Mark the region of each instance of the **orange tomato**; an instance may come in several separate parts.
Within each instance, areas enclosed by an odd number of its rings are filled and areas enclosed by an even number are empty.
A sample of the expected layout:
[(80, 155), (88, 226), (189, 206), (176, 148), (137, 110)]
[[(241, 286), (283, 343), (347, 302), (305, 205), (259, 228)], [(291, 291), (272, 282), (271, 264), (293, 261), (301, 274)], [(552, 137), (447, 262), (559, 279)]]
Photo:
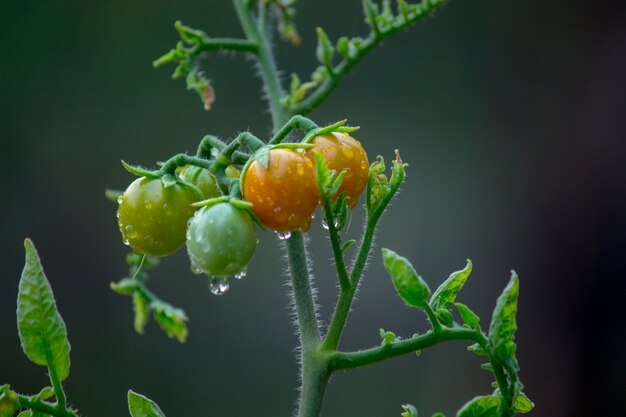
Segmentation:
[(287, 232), (295, 230), (307, 231), (311, 225), (311, 218), (318, 204), (319, 198), (314, 162), (303, 153), (289, 149), (278, 148), (269, 150), (269, 167), (265, 168), (257, 161), (252, 161), (243, 174), (242, 183), (242, 190), (243, 198), (253, 204), (252, 209), (261, 221), (267, 228), (280, 232)]

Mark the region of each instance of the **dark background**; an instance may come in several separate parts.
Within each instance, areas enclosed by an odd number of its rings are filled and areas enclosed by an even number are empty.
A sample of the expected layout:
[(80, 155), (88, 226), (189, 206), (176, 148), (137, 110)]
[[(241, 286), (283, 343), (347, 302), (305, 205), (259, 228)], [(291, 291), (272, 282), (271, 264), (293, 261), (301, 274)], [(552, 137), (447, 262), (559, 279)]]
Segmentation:
[[(376, 243), (409, 257), (433, 288), (471, 257), (476, 268), (459, 299), (474, 308), (487, 324), (496, 299), (514, 267), (521, 277), (518, 352), (527, 393), (538, 404), (533, 416), (626, 416), (626, 329), (623, 312), (626, 259), (626, 9), (620, 1), (453, 1), (433, 18), (393, 38), (369, 55), (313, 117), (322, 124), (345, 118), (362, 128), (355, 136), (364, 143), (372, 160), (379, 153), (390, 159), (396, 147), (411, 166), (404, 190), (383, 219)], [(237, 282), (224, 298), (210, 295), (206, 280), (191, 274), (184, 251), (164, 261), (149, 283), (157, 294), (186, 310), (190, 318), (188, 343), (181, 345), (169, 339), (151, 322), (144, 337), (133, 333), (130, 300), (109, 290), (108, 283), (126, 275), (125, 252), (116, 226), (115, 205), (102, 197), (105, 187), (122, 188), (133, 179), (120, 165), (120, 159), (149, 166), (177, 152), (192, 151), (207, 132), (229, 138), (248, 128), (261, 137), (270, 134), (269, 120), (250, 61), (241, 56), (210, 56), (205, 66), (218, 94), (213, 111), (205, 113), (198, 98), (169, 76), (174, 67), (154, 70), (150, 63), (178, 41), (172, 25), (177, 18), (214, 36), (239, 36), (241, 32), (229, 1), (14, 1), (0, 0), (0, 176), (4, 193), (0, 206), (0, 383), (10, 382), (17, 391), (34, 393), (46, 383), (44, 369), (30, 363), (21, 352), (15, 324), (15, 301), (23, 257), (22, 238), (34, 238), (69, 330), (73, 367), (66, 387), (70, 400), (87, 416), (126, 416), (125, 392), (130, 387), (156, 400), (168, 416), (289, 416), (297, 396), (296, 339), (287, 304), (282, 250), (275, 237), (265, 233), (245, 282)], [(489, 377), (463, 343), (451, 343), (368, 368), (335, 375), (327, 393), (324, 416), (397, 416), (403, 403), (413, 403), (424, 416), (440, 410), (451, 416), (470, 397), (491, 392)], [(401, 304), (384, 272), (376, 248), (343, 340), (343, 350), (378, 345), (380, 327), (408, 336), (427, 327), (422, 317)], [(360, 1), (302, 0), (297, 21), (304, 41), (299, 49), (277, 42), (279, 64), (286, 75), (295, 70), (305, 78), (314, 68), (315, 26), (323, 26), (331, 37), (365, 34)], [(327, 322), (337, 292), (328, 243), (317, 218), (310, 237), (323, 321)], [(355, 214), (349, 234), (359, 236), (361, 212)]]

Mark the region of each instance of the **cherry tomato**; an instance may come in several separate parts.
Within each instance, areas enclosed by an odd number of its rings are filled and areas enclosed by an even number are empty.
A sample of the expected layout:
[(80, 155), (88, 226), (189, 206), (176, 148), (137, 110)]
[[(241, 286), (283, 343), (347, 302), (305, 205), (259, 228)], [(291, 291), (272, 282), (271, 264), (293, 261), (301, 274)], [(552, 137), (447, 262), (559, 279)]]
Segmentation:
[(204, 195), (205, 199), (208, 199), (218, 197), (222, 195), (221, 191), (218, 186), (215, 177), (206, 169), (197, 166), (187, 165), (181, 169), (178, 175), (183, 180), (198, 186)]
[(160, 179), (141, 177), (134, 181), (119, 198), (118, 219), (119, 226), (125, 243), (131, 246), (134, 252), (152, 256), (162, 256), (169, 255), (177, 251), (185, 243), (185, 233), (188, 221), (196, 209), (190, 205), (202, 198), (194, 189), (177, 184), (166, 187)]
[(310, 228), (312, 215), (318, 205), (319, 195), (314, 164), (305, 154), (294, 150), (278, 148), (270, 150), (268, 167), (264, 168), (258, 161), (253, 161), (243, 173), (242, 184), (242, 191), (244, 199), (253, 204), (252, 210), (267, 228), (280, 232), (286, 232), (296, 230), (306, 231)]
[(193, 272), (203, 272), (212, 276), (224, 276), (235, 275), (244, 271), (254, 254), (257, 244), (257, 236), (254, 223), (250, 215), (246, 210), (235, 207), (229, 203), (225, 202), (210, 206), (204, 207), (195, 213), (189, 224), (187, 232), (187, 249)]
[(316, 146), (306, 152), (313, 159), (313, 151), (320, 152), (327, 162), (330, 169), (335, 170), (338, 174), (345, 170), (346, 172), (341, 186), (338, 193), (346, 192), (349, 197), (348, 206), (353, 209), (357, 204), (359, 197), (367, 185), (369, 173), (369, 164), (367, 156), (360, 143), (356, 140), (347, 134), (339, 133), (334, 133), (315, 137), (311, 143)]

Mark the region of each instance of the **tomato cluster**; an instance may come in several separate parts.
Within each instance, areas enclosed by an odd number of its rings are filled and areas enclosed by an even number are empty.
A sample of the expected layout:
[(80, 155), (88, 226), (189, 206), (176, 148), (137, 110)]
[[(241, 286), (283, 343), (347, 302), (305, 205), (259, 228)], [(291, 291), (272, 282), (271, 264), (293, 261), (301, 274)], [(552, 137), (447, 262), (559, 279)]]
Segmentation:
[[(215, 177), (208, 170), (195, 166), (186, 166), (178, 169), (176, 182), (165, 178), (141, 177), (134, 181), (119, 198), (118, 220), (124, 242), (132, 247), (134, 252), (152, 256), (166, 256), (174, 253), (185, 244), (194, 271), (216, 277), (241, 276), (254, 254), (257, 244), (257, 236), (250, 208), (266, 228), (285, 234), (295, 230), (307, 231), (310, 227), (312, 215), (321, 202), (317, 182), (314, 152), (321, 154), (331, 170), (345, 172), (342, 184), (337, 192), (347, 195), (349, 207), (354, 208), (367, 183), (369, 171), (367, 156), (360, 143), (347, 134), (333, 133), (314, 137), (308, 150), (277, 147), (268, 150), (263, 164), (259, 159), (252, 160), (241, 173), (232, 167), (225, 174), (234, 181), (239, 175), (243, 199), (252, 204), (251, 208), (229, 197), (223, 197)], [(219, 197), (198, 210), (192, 203)]]
[(279, 232), (298, 230), (306, 231), (310, 228), (312, 215), (320, 203), (313, 153), (318, 151), (327, 162), (330, 169), (340, 172), (345, 171), (344, 178), (339, 191), (347, 194), (349, 207), (354, 208), (367, 183), (369, 172), (369, 165), (367, 156), (360, 143), (347, 134), (334, 133), (315, 137), (311, 143), (315, 146), (304, 152), (291, 149), (277, 148), (269, 150), (269, 160), (266, 168), (257, 161), (253, 161), (243, 173), (242, 190), (244, 199), (252, 203), (252, 209), (266, 227)]
[[(200, 200), (214, 198), (221, 195), (214, 176), (204, 169), (193, 166), (186, 166), (177, 173), (184, 182), (165, 185), (160, 178), (141, 177), (134, 181), (120, 197), (118, 213), (119, 225), (124, 241), (137, 253), (153, 256), (166, 256), (174, 253), (187, 242), (188, 253), (193, 269), (214, 276), (225, 276), (241, 274), (251, 259), (256, 249), (257, 236), (254, 223), (249, 213), (245, 210), (234, 206), (228, 201), (197, 210), (191, 205)], [(202, 193), (185, 184), (185, 182), (194, 184)]]

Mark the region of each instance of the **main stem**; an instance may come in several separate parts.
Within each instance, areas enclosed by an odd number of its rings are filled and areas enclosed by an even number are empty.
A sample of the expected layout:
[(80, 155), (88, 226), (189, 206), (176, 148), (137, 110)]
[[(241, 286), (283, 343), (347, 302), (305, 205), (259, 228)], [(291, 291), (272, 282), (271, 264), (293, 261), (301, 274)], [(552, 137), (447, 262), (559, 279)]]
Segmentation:
[[(316, 308), (312, 290), (308, 264), (308, 255), (306, 250), (304, 236), (302, 232), (297, 231), (292, 233), (290, 238), (286, 242), (287, 255), (300, 336), (301, 352), (301, 379), (302, 383), (297, 416), (302, 417), (316, 417), (320, 415), (325, 391), (330, 375), (327, 358), (320, 353), (321, 338), (316, 313)], [(249, 39), (258, 43), (258, 50), (256, 56), (259, 69), (269, 103), (274, 133), (278, 131), (289, 119), (293, 115), (288, 113), (280, 102), (283, 93), (271, 46), (268, 32), (259, 26), (264, 22), (255, 21), (251, 10), (247, 9), (243, 0), (232, 0), (243, 29)]]

